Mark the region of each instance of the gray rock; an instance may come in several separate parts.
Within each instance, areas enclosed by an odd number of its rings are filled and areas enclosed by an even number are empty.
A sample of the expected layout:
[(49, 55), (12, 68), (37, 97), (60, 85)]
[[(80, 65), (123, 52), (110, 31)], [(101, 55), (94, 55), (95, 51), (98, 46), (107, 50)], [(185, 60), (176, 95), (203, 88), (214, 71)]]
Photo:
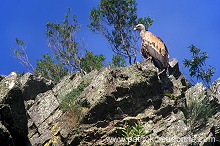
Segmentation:
[(218, 103), (219, 105), (220, 103), (220, 78), (217, 79), (217, 80), (213, 82), (209, 89), (209, 94), (211, 94), (211, 98), (213, 99), (210, 99)]
[[(135, 115), (141, 111), (145, 109), (145, 107), (150, 103), (146, 102), (151, 99), (156, 101), (160, 102), (162, 93), (161, 88), (161, 83), (157, 75), (157, 71), (152, 64), (146, 64), (144, 63), (140, 66), (143, 66), (141, 70), (134, 65), (127, 66), (118, 70), (113, 71), (109, 68), (104, 68), (98, 72), (98, 73), (93, 79), (89, 86), (85, 88), (81, 95), (79, 99), (81, 103), (86, 103), (89, 108), (88, 112), (83, 119), (84, 123), (91, 123), (96, 122), (100, 120), (110, 120), (121, 118), (126, 114), (131, 115)], [(155, 107), (157, 104), (155, 101)]]
[(10, 133), (4, 125), (0, 122), (0, 142), (2, 146), (14, 146), (13, 138), (12, 137)]
[(39, 93), (42, 93), (47, 91), (53, 88), (54, 87), (54, 83), (50, 80), (48, 80), (44, 78), (39, 76), (33, 75), (32, 74), (28, 72), (29, 73), (25, 73), (20, 79), (21, 88), (23, 95), (24, 100), (34, 100)]
[(197, 83), (196, 85), (190, 88), (186, 91), (186, 106), (190, 106), (188, 105), (193, 101), (200, 101), (204, 99), (206, 97), (205, 94), (206, 90), (205, 92), (206, 89), (203, 85), (202, 83)]
[(4, 78), (0, 83), (0, 104), (7, 105), (10, 112), (11, 116), (8, 120), (10, 124), (4, 126), (7, 128), (14, 140), (14, 144), (17, 145), (24, 145), (28, 143), (27, 132), (28, 134), (27, 119), (26, 110), (24, 104), (21, 90), (20, 90), (18, 81), (17, 80), (17, 74), (14, 72), (12, 72), (12, 73)]
[(6, 77), (5, 75), (0, 75), (0, 81)]
[(14, 72), (12, 72), (12, 73), (4, 78), (0, 83), (0, 103), (4, 103), (6, 99), (7, 94), (9, 93), (12, 88), (14, 88), (17, 83), (17, 74)]
[[(195, 144), (205, 145), (208, 138), (219, 137), (218, 125), (220, 112), (217, 110), (213, 117), (193, 135), (189, 131), (188, 123), (186, 125), (183, 109), (188, 106), (190, 100), (201, 100), (191, 96), (205, 93), (205, 87), (201, 84), (197, 84), (189, 89), (190, 85), (179, 70), (178, 63), (174, 58), (170, 62), (169, 75), (165, 72), (161, 75), (150, 61), (146, 62), (138, 62), (135, 64), (116, 69), (109, 66), (104, 68), (99, 71), (95, 70), (85, 75), (81, 75), (78, 73), (71, 73), (63, 78), (60, 82), (52, 88), (52, 84), (45, 79), (26, 73), (20, 80), (14, 72), (0, 81), (0, 132), (7, 139), (7, 142), (11, 142), (15, 145), (55, 145), (59, 146), (68, 145), (126, 145), (128, 142), (116, 141), (108, 141), (112, 138), (117, 138), (122, 137), (123, 131), (126, 123), (133, 127), (135, 123), (142, 122), (145, 134), (140, 136), (157, 140), (163, 138), (172, 138), (177, 139), (190, 137), (191, 138), (199, 137), (206, 142)], [(72, 92), (74, 99), (71, 104), (71, 110), (64, 111), (59, 108), (61, 101)], [(154, 145), (180, 145), (178, 146), (193, 144), (191, 141), (181, 142), (172, 142), (164, 140), (166, 142), (155, 142)], [(211, 101), (216, 101), (218, 94), (218, 79), (211, 87), (214, 97)], [(148, 138), (143, 141), (130, 143), (134, 145), (150, 145)], [(75, 89), (82, 84), (86, 86), (81, 93)], [(219, 106), (219, 102), (214, 103)], [(79, 110), (79, 113), (73, 109)]]
[(168, 70), (170, 75), (173, 75), (177, 80), (181, 74), (182, 74), (179, 68), (179, 65), (177, 60), (175, 59), (177, 58), (171, 58), (173, 59), (169, 60), (169, 65)]
[(56, 97), (54, 96), (52, 91), (51, 90), (47, 91), (48, 92), (38, 94), (38, 97), (37, 95), (36, 100), (32, 107), (28, 110), (28, 113), (30, 117), (37, 127), (38, 126), (44, 121), (58, 108), (59, 104)]
[[(208, 109), (206, 108), (209, 103), (213, 103), (211, 100), (213, 99), (211, 94), (207, 94), (207, 90), (206, 89), (203, 85), (202, 83), (197, 83), (196, 85), (190, 88), (186, 91), (186, 107), (190, 107), (189, 106), (193, 104), (196, 108), (194, 108), (191, 112), (194, 114), (189, 118), (191, 119), (186, 119), (190, 121), (194, 121), (196, 122), (192, 122), (188, 124), (190, 133), (191, 132), (194, 131), (193, 134), (189, 135), (192, 138), (201, 141), (196, 143), (201, 145), (210, 144), (214, 144), (212, 140), (212, 143), (208, 141), (216, 137), (214, 133), (216, 132), (212, 133), (214, 127), (219, 124), (220, 120), (219, 119), (219, 113), (220, 105), (218, 104), (212, 104), (213, 108), (215, 108), (215, 112), (209, 117), (208, 121), (204, 121), (206, 120), (201, 118), (203, 117), (200, 115), (204, 113), (203, 112), (209, 113), (211, 109)], [(209, 99), (205, 102), (207, 103), (202, 110), (200, 106), (205, 98), (207, 98)], [(191, 128), (195, 128), (195, 126), (191, 124), (197, 123), (197, 125), (202, 124), (202, 127), (195, 129), (197, 130), (195, 130)], [(196, 103), (201, 103), (198, 105), (196, 105)], [(195, 119), (196, 119), (198, 120), (195, 121)], [(200, 120), (202, 119), (203, 121)]]
[(59, 100), (61, 100), (61, 98), (69, 93), (74, 89), (77, 88), (78, 85), (83, 81), (82, 77), (79, 73), (73, 72), (75, 73), (71, 73), (63, 78), (60, 82), (61, 83), (59, 83), (52, 89), (54, 94), (58, 97)]

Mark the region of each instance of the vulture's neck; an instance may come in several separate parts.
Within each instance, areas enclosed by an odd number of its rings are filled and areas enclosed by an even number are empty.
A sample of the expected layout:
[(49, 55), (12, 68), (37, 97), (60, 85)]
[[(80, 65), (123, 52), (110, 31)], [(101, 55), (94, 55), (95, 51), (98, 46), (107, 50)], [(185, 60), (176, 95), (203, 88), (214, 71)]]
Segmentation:
[(140, 32), (140, 36), (143, 40), (144, 36), (145, 30), (141, 30)]

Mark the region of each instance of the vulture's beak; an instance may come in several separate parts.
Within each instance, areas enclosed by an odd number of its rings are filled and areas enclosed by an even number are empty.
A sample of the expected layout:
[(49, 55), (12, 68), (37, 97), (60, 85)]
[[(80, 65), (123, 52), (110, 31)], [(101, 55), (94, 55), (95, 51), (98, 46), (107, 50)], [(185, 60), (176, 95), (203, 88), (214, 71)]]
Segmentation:
[(134, 29), (135, 30), (137, 30), (136, 26)]

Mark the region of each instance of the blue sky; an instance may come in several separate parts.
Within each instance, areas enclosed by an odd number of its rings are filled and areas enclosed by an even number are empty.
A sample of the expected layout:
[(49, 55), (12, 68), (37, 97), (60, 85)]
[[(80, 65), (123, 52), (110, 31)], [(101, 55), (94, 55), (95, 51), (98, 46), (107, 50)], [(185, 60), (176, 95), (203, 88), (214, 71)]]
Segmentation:
[[(96, 54), (103, 54), (107, 56), (107, 61), (110, 61), (112, 53), (106, 40), (101, 36), (95, 34), (88, 29), (87, 26), (90, 22), (88, 18), (90, 13), (90, 10), (98, 5), (99, 0), (18, 0), (6, 0), (0, 2), (0, 70), (0, 74), (8, 75), (11, 71), (17, 71), (22, 72), (26, 70), (13, 55), (10, 49), (12, 47), (16, 47), (13, 41), (17, 37), (27, 42), (27, 52), (31, 61), (31, 63), (35, 65), (36, 59), (40, 59), (42, 54), (50, 52), (49, 48), (47, 47), (46, 38), (44, 34), (46, 29), (46, 23), (56, 21), (61, 23), (67, 10), (67, 8), (72, 8), (72, 14), (77, 15), (79, 23), (82, 25), (82, 29), (79, 33), (78, 37), (84, 39), (88, 50), (92, 51)], [(138, 16), (143, 17), (150, 15), (155, 21), (149, 29), (152, 32), (163, 39), (167, 46), (170, 54), (170, 58), (177, 58), (180, 63), (180, 68), (186, 76), (188, 71), (183, 66), (181, 61), (185, 58), (191, 58), (187, 47), (192, 44), (207, 52), (209, 57), (207, 61), (207, 65), (212, 65), (216, 68), (213, 80), (218, 79), (220, 72), (220, 55), (220, 46), (217, 45), (220, 41), (220, 0), (214, 0), (210, 1), (206, 0), (137, 0), (138, 6)]]

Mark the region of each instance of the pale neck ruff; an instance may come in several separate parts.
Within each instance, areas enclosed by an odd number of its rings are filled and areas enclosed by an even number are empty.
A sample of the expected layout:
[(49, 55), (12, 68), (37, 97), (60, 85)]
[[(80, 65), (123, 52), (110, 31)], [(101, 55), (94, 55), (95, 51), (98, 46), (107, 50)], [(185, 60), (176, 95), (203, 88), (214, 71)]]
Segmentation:
[(140, 32), (140, 36), (143, 40), (144, 36), (145, 30), (141, 30)]

